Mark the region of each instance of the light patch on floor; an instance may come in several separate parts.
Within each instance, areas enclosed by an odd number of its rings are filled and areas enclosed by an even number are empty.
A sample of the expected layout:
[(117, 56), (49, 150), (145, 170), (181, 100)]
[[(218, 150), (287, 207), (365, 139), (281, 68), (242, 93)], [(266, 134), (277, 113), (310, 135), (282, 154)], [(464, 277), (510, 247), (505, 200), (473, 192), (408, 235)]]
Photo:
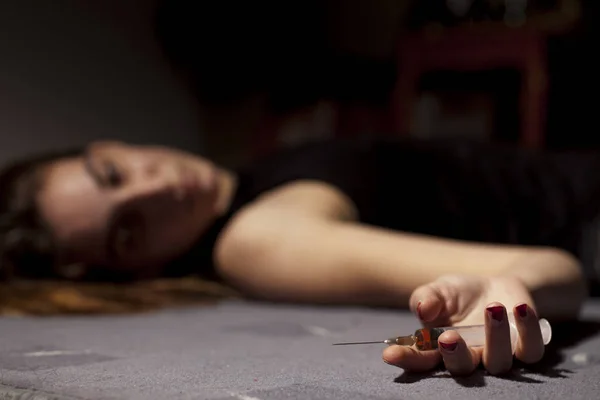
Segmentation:
[(590, 359), (589, 355), (586, 353), (577, 353), (572, 356), (571, 360), (577, 364), (582, 365), (588, 364)]
[(230, 393), (230, 395), (240, 400), (262, 400), (258, 398), (257, 397), (247, 396), (242, 394), (236, 393)]
[(26, 357), (47, 357), (56, 356), (73, 355), (77, 355), (90, 354), (90, 352), (88, 351), (70, 351), (56, 350), (53, 350), (49, 351), (39, 351), (26, 353), (22, 354)]
[(324, 337), (335, 336), (335, 333), (332, 332), (325, 328), (317, 326), (305, 326), (304, 328), (310, 333), (316, 336), (322, 336)]

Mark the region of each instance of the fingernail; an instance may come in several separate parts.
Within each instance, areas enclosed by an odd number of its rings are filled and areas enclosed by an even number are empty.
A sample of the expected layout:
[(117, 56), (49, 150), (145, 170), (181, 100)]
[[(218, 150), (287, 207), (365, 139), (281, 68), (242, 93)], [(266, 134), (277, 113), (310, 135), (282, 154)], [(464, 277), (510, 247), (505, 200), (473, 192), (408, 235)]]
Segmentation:
[(528, 307), (527, 304), (522, 304), (515, 307), (519, 316), (519, 317), (524, 318), (526, 317), (528, 313), (527, 311)]
[(420, 302), (419, 301), (416, 309), (417, 315), (420, 320), (423, 320), (423, 318), (421, 310), (422, 303)]
[(491, 307), (487, 307), (487, 311), (493, 320), (500, 322), (502, 322), (504, 317), (504, 308), (501, 306), (489, 306)]
[(458, 343), (457, 342), (449, 343), (442, 342), (440, 341), (438, 345), (446, 351), (450, 352), (454, 351), (457, 347)]

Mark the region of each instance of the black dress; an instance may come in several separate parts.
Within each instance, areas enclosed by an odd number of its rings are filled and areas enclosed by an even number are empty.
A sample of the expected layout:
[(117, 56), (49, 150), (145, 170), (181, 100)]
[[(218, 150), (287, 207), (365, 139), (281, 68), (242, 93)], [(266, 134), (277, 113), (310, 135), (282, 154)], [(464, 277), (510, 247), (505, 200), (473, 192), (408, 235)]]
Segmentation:
[(447, 140), (380, 139), (354, 139), (315, 142), (278, 152), (238, 170), (239, 185), (229, 212), (214, 223), (186, 260), (202, 266), (202, 275), (216, 278), (213, 260), (213, 249), (221, 231), (237, 211), (266, 191), (295, 180), (315, 180), (329, 183), (343, 191), (355, 203), (361, 223), (402, 231), (477, 242), (558, 247), (572, 253), (586, 263), (588, 275), (594, 275), (595, 245), (592, 250), (584, 243), (595, 240), (600, 202), (600, 154), (551, 154), (469, 141)]

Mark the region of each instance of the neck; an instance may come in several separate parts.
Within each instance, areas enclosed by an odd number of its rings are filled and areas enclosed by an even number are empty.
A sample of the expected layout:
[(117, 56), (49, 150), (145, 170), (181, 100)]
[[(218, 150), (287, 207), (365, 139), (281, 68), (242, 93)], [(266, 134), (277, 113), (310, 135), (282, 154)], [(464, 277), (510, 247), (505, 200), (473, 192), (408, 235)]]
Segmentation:
[(236, 175), (232, 172), (228, 170), (223, 169), (219, 171), (217, 180), (219, 180), (217, 198), (215, 202), (215, 210), (220, 217), (227, 212), (230, 208), (233, 200), (234, 195), (238, 186), (238, 179)]

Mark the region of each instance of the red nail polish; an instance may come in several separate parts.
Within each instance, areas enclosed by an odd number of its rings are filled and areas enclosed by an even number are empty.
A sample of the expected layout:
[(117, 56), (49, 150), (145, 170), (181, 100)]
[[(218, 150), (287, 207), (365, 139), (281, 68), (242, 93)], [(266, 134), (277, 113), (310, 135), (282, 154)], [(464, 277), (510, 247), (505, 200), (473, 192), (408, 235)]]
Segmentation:
[(458, 344), (457, 342), (451, 343), (445, 343), (440, 341), (439, 344), (439, 346), (445, 350), (450, 352), (455, 350), (456, 349)]
[(515, 307), (519, 316), (519, 317), (524, 318), (527, 316), (528, 312), (527, 313), (528, 308), (527, 304), (522, 304)]
[(423, 320), (422, 312), (421, 311), (421, 307), (422, 303), (420, 302), (419, 302), (416, 309), (417, 315), (419, 319)]
[(501, 306), (490, 306), (492, 307), (487, 307), (487, 312), (490, 314), (491, 318), (499, 322), (503, 321), (504, 315), (504, 308)]

